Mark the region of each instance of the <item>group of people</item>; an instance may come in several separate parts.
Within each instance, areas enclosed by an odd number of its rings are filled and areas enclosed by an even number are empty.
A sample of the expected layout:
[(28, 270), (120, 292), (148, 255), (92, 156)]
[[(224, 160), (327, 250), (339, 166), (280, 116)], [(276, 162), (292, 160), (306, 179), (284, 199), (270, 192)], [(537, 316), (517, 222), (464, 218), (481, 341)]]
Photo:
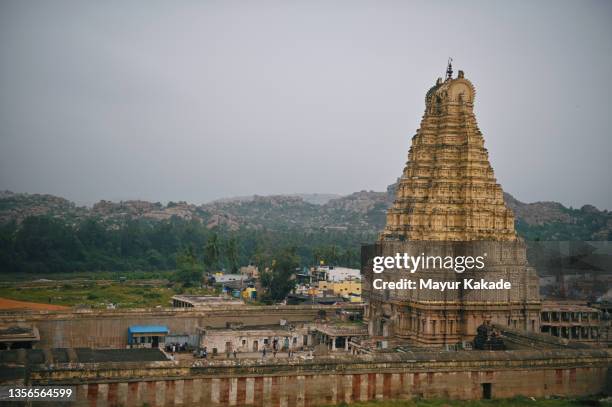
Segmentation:
[[(275, 359), (278, 352), (277, 346), (273, 346), (272, 352), (273, 354), (273, 356)], [(294, 355), (294, 351), (290, 349), (287, 350), (288, 356), (288, 358), (292, 358)], [(267, 348), (264, 347), (262, 351), (262, 359), (266, 359), (265, 358), (267, 354)]]
[(186, 342), (182, 344), (176, 343), (166, 343), (165, 346), (165, 351), (170, 353), (173, 354), (177, 352), (183, 352), (188, 351), (188, 346), (189, 346), (187, 342)]
[[(208, 351), (206, 346), (198, 349), (193, 352), (194, 357), (202, 359), (208, 359)], [(236, 359), (238, 359), (238, 353), (236, 349), (232, 350), (233, 351), (226, 350), (225, 354), (227, 359), (231, 359), (232, 355)], [(262, 350), (262, 357), (264, 360), (270, 351), (268, 348), (264, 347)], [(273, 346), (271, 351), (275, 359), (279, 351), (277, 346)], [(295, 351), (291, 349), (287, 349), (288, 358), (293, 358), (295, 355)], [(176, 351), (171, 348), (166, 350), (172, 354)], [(213, 356), (217, 352), (213, 352)]]
[(200, 358), (207, 359), (208, 353), (206, 345), (205, 347), (194, 351), (194, 356)]

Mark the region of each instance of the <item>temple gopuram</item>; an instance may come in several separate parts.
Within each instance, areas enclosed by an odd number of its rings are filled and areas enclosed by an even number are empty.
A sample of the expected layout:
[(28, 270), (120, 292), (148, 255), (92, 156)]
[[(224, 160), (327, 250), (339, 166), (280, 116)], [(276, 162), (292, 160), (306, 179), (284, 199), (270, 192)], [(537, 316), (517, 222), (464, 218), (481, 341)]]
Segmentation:
[[(363, 294), (368, 304), (365, 315), (371, 337), (393, 338), (424, 346), (441, 346), (473, 340), (481, 324), (491, 323), (532, 332), (539, 332), (541, 306), (538, 279), (534, 269), (527, 262), (525, 245), (516, 233), (513, 214), (504, 201), (502, 187), (497, 183), (474, 113), (475, 88), (461, 70), (455, 78), (449, 62), (445, 81), (441, 77), (425, 96), (425, 112), (419, 128), (413, 137), (406, 165), (397, 185), (394, 204), (388, 211), (386, 225), (377, 242), (362, 248), (362, 271), (365, 281)], [(383, 274), (373, 274), (371, 259), (375, 256), (394, 256), (398, 253), (413, 256), (483, 256), (485, 268), (458, 273), (453, 270), (437, 268), (411, 273), (404, 269), (387, 269)], [(511, 283), (512, 288), (505, 290), (488, 290), (464, 288), (443, 291), (427, 289), (373, 289), (372, 284), (374, 277), (389, 281), (429, 279), (441, 282), (469, 279), (495, 281), (502, 279)]]

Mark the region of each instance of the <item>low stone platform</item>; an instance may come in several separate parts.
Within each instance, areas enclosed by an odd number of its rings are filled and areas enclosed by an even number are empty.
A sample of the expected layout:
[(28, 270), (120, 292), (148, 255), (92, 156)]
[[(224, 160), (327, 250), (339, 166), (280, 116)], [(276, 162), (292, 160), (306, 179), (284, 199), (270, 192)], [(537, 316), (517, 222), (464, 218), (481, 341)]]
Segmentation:
[(112, 406), (117, 405), (148, 405), (167, 406), (181, 404), (185, 406), (315, 406), (343, 402), (421, 397), (438, 397), (458, 399), (478, 399), (483, 397), (485, 389), (495, 397), (511, 397), (519, 395), (538, 397), (556, 395), (568, 397), (600, 393), (610, 388), (610, 367), (612, 363), (612, 350), (596, 349), (561, 349), (557, 350), (425, 352), (414, 352), (352, 356), (346, 355), (319, 357), (312, 359), (268, 359), (201, 361), (110, 362), (41, 364), (29, 366), (29, 382), (34, 385), (77, 385), (78, 405)]

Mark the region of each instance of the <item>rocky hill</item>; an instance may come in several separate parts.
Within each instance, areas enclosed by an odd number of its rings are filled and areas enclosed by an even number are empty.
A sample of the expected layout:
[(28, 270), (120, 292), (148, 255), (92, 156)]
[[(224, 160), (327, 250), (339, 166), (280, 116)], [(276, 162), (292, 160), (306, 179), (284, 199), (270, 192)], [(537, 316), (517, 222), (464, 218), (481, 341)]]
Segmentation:
[(7, 223), (13, 221), (21, 223), (25, 218), (33, 216), (51, 216), (70, 220), (87, 217), (92, 211), (85, 207), (78, 207), (72, 202), (60, 197), (44, 194), (19, 194), (8, 191), (0, 191), (0, 224)]
[[(50, 195), (28, 194), (18, 194), (7, 191), (0, 192), (0, 223), (15, 222), (19, 224), (27, 217), (44, 215), (62, 219), (72, 224), (88, 218), (103, 219), (108, 225), (119, 224), (128, 219), (145, 219), (153, 222), (175, 218), (198, 221), (210, 228), (219, 227), (235, 230), (242, 228), (277, 230), (301, 229), (306, 230), (343, 230), (376, 233), (384, 227), (386, 210), (392, 201), (394, 184), (385, 192), (363, 191), (340, 197), (330, 194), (304, 194), (269, 196), (255, 196), (220, 200), (201, 205), (196, 205), (183, 202), (170, 202), (166, 205), (138, 200), (116, 202), (100, 201), (90, 208), (78, 206), (63, 198)], [(518, 232), (529, 240), (612, 240), (612, 213), (606, 210), (602, 211), (588, 204), (579, 209), (567, 208), (556, 202), (522, 203), (509, 194), (505, 194), (505, 200), (516, 215)]]
[(591, 205), (585, 205), (578, 209), (568, 208), (557, 202), (550, 201), (530, 203), (522, 203), (509, 194), (505, 193), (505, 201), (514, 212), (517, 223), (517, 232), (528, 240), (612, 240), (612, 212), (607, 210), (600, 210)]

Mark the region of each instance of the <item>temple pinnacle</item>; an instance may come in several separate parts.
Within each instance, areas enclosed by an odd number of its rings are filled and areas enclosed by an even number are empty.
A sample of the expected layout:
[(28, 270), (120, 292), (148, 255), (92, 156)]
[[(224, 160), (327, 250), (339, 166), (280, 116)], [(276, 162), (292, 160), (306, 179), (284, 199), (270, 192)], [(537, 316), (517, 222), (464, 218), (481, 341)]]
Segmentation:
[(447, 80), (452, 79), (453, 70), (452, 67), (452, 57), (449, 57), (448, 62), (446, 73), (446, 78)]

